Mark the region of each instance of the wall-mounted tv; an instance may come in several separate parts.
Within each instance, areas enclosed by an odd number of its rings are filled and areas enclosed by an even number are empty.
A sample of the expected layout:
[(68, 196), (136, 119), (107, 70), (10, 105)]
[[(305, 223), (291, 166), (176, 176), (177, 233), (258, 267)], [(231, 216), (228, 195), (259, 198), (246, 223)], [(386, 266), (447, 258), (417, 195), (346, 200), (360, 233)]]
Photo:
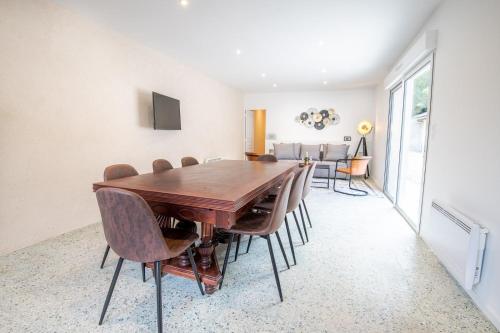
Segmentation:
[(180, 101), (176, 99), (153, 92), (152, 94), (153, 100), (154, 122), (154, 130), (181, 130), (180, 105)]

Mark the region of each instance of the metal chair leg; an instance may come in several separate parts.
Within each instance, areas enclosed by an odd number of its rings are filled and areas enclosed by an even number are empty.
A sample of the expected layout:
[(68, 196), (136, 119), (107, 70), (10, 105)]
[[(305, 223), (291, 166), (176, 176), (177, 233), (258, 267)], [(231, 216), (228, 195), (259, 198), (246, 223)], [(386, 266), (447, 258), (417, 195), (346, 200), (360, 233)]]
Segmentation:
[(277, 286), (281, 302), (283, 302), (283, 298), (282, 293), (280, 282), (278, 272), (276, 265), (273, 251), (270, 237), (268, 234), (266, 237), (268, 245), (270, 255), (274, 273)]
[(285, 261), (288, 270), (290, 267), (285, 251), (280, 237), (278, 231), (276, 231), (275, 234), (277, 238), (279, 245)]
[(145, 274), (145, 270), (146, 264), (145, 263), (141, 263), (142, 277), (144, 283), (146, 280)]
[(249, 236), (248, 244), (247, 246), (246, 253), (248, 253), (250, 248), (251, 243), (253, 238), (252, 234), (251, 236)]
[[(299, 203), (299, 211), (301, 216), (302, 224), (304, 229), (303, 229), (305, 234), (306, 240), (306, 242), (309, 242), (308, 234), (307, 230), (303, 216), (301, 206)], [(295, 211), (293, 213), (295, 218), (297, 219)]]
[[(368, 192), (367, 191), (355, 188), (353, 188), (351, 184), (352, 182), (352, 176), (349, 176), (348, 182), (349, 180), (349, 184), (348, 186), (350, 190), (360, 193), (361, 194), (345, 192), (340, 190), (338, 190), (335, 188), (335, 184), (334, 182), (334, 187), (333, 189), (335, 192), (344, 194), (352, 196), (367, 196), (368, 194)], [(346, 178), (345, 180), (347, 180)]]
[(236, 263), (238, 255), (239, 251), (240, 244), (241, 238), (241, 234), (239, 234), (237, 239), (237, 243), (236, 248), (234, 260)]
[(294, 247), (292, 239), (288, 222), (285, 216), (285, 224), (289, 241), (292, 254), (293, 259), (294, 261), (294, 265), (297, 265), (296, 258), (294, 250)]
[(310, 226), (312, 228), (311, 220), (309, 215), (307, 207), (304, 199), (302, 199), (302, 201), (306, 215), (307, 218)]
[(161, 283), (161, 261), (157, 261), (154, 263), (155, 267), (156, 285), (157, 307), (157, 317), (158, 333), (162, 333), (163, 329), (162, 314), (162, 304)]
[[(298, 230), (299, 232), (300, 237), (303, 244), (304, 246), (305, 244), (305, 243), (302, 233), (298, 220), (296, 216), (295, 212), (293, 212), (294, 219)], [(286, 223), (287, 219), (285, 216), (285, 221)]]
[(124, 259), (120, 257), (113, 276), (112, 280), (104, 305), (99, 322), (99, 325), (102, 325), (103, 320), (109, 304), (115, 285), (122, 266), (123, 262)]
[(110, 246), (108, 245), (107, 244), (106, 248), (101, 264), (100, 268), (102, 269), (103, 268), (107, 257), (110, 249)]
[(202, 287), (201, 281), (193, 255), (191, 248), (190, 246), (187, 250), (189, 258), (192, 268), (194, 274), (199, 288), (202, 295), (203, 297), (204, 293), (203, 286)]
[(225, 275), (228, 261), (233, 240), (234, 240), (234, 234), (232, 233), (231, 232), (227, 248), (224, 263), (223, 265), (222, 276), (219, 286), (219, 291), (222, 287), (222, 285)]

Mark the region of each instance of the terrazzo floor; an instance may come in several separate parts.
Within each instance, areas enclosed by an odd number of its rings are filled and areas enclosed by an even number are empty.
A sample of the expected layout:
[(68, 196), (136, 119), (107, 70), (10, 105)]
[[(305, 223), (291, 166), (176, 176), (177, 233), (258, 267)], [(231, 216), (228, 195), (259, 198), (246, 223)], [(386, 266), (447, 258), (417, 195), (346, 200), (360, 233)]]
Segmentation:
[[(307, 201), (314, 227), (309, 230), (310, 242), (303, 246), (294, 232), (298, 265), (286, 270), (275, 239), (274, 244), (285, 300), (280, 304), (265, 239), (254, 240), (249, 254), (241, 254), (237, 262), (229, 265), (223, 289), (210, 296), (201, 297), (195, 282), (171, 276), (162, 278), (164, 332), (444, 332), (493, 332), (497, 331), (482, 315), (424, 244), (380, 195), (356, 198), (335, 193), (331, 190), (314, 189)], [(115, 255), (111, 254), (104, 269), (98, 269), (105, 245), (101, 224), (96, 224), (9, 254), (0, 258), (0, 332), (156, 332), (156, 310), (155, 287), (152, 277), (142, 283), (139, 263), (125, 262), (103, 325), (97, 326), (99, 316), (117, 260)], [(216, 249), (222, 264), (225, 244)], [(247, 249), (244, 241), (241, 249)]]

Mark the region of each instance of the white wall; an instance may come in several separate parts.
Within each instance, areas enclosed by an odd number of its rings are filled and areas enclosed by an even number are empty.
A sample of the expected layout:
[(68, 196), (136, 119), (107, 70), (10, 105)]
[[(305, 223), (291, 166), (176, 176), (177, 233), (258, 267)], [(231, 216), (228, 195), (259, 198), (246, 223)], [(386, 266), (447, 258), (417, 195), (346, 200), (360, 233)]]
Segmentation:
[[(374, 90), (370, 88), (329, 91), (303, 92), (261, 93), (245, 94), (245, 109), (252, 109), (262, 108), (267, 110), (266, 115), (266, 127), (267, 133), (274, 133), (277, 137), (276, 142), (295, 142), (316, 144), (317, 143), (342, 143), (344, 136), (352, 136), (350, 152), (354, 153), (360, 137), (356, 130), (358, 123), (363, 120), (368, 120), (373, 123), (375, 119), (374, 100)], [(308, 128), (296, 122), (294, 118), (312, 106), (319, 110), (323, 109), (334, 108), (340, 116), (341, 120), (339, 124), (328, 127), (322, 130), (317, 130), (313, 128)], [(366, 138), (371, 151), (372, 134)]]
[(375, 110), (376, 114), (374, 133), (373, 155), (371, 179), (379, 189), (383, 189), (384, 182), (385, 164), (386, 150), (389, 104), (389, 92), (385, 90), (381, 82), (376, 88)]
[[(243, 158), (242, 123), (243, 97), (241, 93), (207, 77), (158, 52), (141, 45), (47, 1), (29, 1), (2, 0), (0, 6), (0, 253), (5, 253), (89, 224), (98, 222), (100, 218), (91, 183), (101, 180), (104, 167), (116, 163), (131, 163), (141, 172), (151, 172), (151, 162), (157, 158), (167, 158), (177, 167), (182, 156), (191, 155), (201, 159), (208, 156)], [(152, 130), (151, 90), (181, 99), (182, 131), (156, 131)]]
[[(497, 144), (500, 140), (500, 132), (498, 128), (500, 121), (500, 1), (494, 0), (471, 1), (463, 0), (448, 0), (433, 15), (421, 32), (438, 29), (438, 42), (435, 57), (431, 112), (431, 123), (421, 228), (421, 234), (424, 240), (434, 231), (429, 217), (431, 200), (436, 198), (449, 202), (456, 208), (471, 217), (490, 230), (484, 262), (482, 281), (470, 294), (473, 299), (500, 330), (500, 221), (498, 212), (500, 200), (500, 150)], [(377, 124), (387, 117), (387, 105), (377, 109)], [(376, 139), (377, 151), (385, 151), (385, 138)]]

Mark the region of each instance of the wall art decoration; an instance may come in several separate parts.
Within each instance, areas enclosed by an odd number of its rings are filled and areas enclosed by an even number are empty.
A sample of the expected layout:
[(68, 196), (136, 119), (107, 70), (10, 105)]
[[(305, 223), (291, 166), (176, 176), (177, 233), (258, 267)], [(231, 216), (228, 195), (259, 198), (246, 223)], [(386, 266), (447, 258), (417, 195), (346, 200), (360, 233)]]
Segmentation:
[(340, 117), (336, 111), (332, 108), (319, 110), (315, 108), (309, 108), (307, 111), (303, 112), (295, 118), (296, 122), (297, 122), (309, 128), (314, 128), (318, 130), (321, 130), (332, 125), (337, 125), (340, 121)]

